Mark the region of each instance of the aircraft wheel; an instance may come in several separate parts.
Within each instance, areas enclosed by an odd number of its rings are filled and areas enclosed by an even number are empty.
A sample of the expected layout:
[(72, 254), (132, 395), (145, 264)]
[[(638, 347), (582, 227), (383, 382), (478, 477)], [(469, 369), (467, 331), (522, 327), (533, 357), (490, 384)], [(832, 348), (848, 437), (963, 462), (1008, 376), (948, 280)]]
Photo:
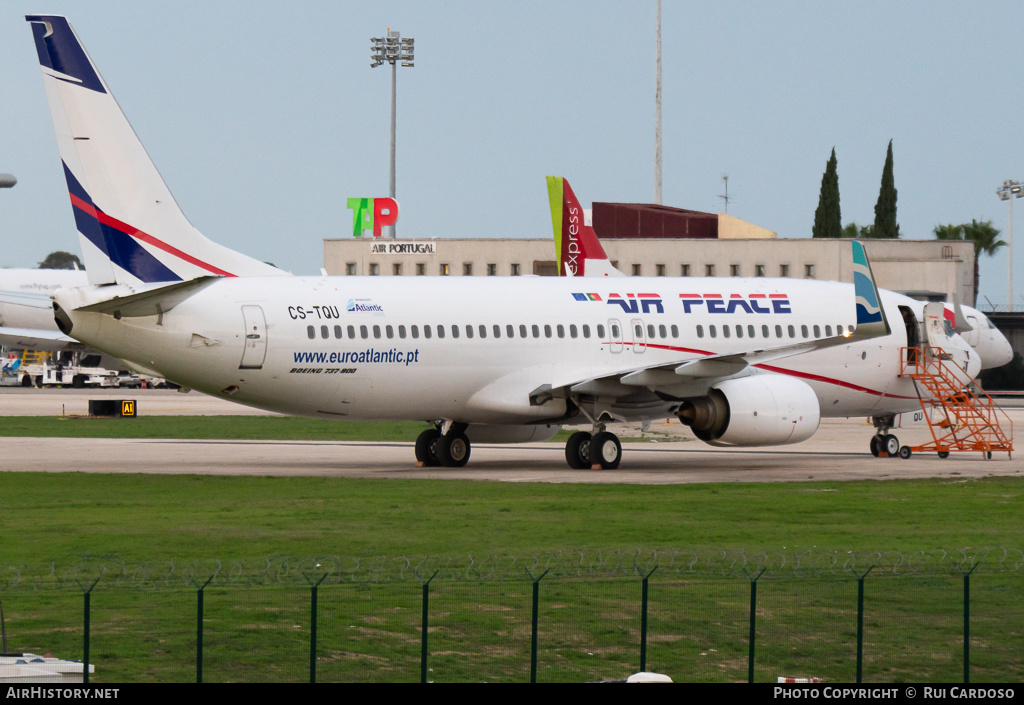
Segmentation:
[(418, 436), (415, 447), (415, 456), (417, 461), (429, 467), (440, 465), (436, 453), (436, 445), (441, 435), (439, 429), (433, 428), (424, 431)]
[(882, 441), (882, 450), (887, 453), (888, 453), (889, 457), (895, 457), (899, 454), (900, 446), (898, 438), (892, 434), (887, 434)]
[(949, 451), (939, 451), (937, 454), (940, 459), (944, 459), (948, 458), (950, 454)]
[(580, 431), (572, 434), (566, 443), (565, 452), (567, 463), (573, 469), (589, 469), (591, 466), (590, 453), (591, 433)]
[(902, 446), (899, 451), (899, 455), (901, 459), (906, 459), (910, 458), (912, 454), (912, 449), (908, 446)]
[(878, 435), (874, 435), (871, 439), (870, 444), (870, 452), (874, 457), (878, 457), (881, 451), (881, 440)]
[(465, 434), (460, 432), (451, 432), (440, 437), (436, 444), (436, 453), (439, 464), (444, 467), (462, 467), (466, 465), (469, 459), (471, 450), (469, 441)]
[(615, 434), (608, 432), (600, 432), (592, 437), (590, 445), (590, 458), (592, 464), (600, 464), (602, 469), (616, 469), (619, 465), (621, 458), (621, 443)]

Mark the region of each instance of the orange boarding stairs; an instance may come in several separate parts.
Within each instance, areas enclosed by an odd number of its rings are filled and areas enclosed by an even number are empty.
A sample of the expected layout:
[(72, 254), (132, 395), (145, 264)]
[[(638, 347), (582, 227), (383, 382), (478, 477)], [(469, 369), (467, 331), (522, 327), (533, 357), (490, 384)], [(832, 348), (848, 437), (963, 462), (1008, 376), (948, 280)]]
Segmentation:
[[(921, 452), (935, 452), (944, 459), (952, 452), (981, 452), (989, 460), (994, 452), (1006, 451), (1012, 458), (1012, 422), (984, 391), (938, 347), (902, 348), (902, 375), (915, 381), (921, 405), (933, 439), (931, 443), (907, 447), (906, 451)], [(909, 457), (909, 452), (905, 455), (901, 451), (901, 457)]]

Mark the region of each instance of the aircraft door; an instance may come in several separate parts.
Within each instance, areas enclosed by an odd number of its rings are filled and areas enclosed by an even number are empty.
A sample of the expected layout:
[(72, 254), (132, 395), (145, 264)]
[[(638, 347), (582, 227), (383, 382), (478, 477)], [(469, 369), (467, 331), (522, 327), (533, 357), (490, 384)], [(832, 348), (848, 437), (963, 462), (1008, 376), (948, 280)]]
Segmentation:
[(980, 333), (982, 326), (979, 320), (974, 315), (967, 315), (966, 319), (972, 330), (965, 332), (963, 335), (967, 343), (973, 347), (977, 347), (980, 342)]
[(924, 308), (926, 346), (942, 348), (948, 350), (950, 346), (950, 338), (952, 330), (945, 318), (945, 304), (934, 302), (929, 302)]
[(244, 347), (240, 369), (261, 369), (265, 359), (267, 343), (265, 316), (261, 306), (254, 305), (241, 306), (244, 322)]
[(623, 348), (623, 335), (620, 321), (616, 319), (609, 319), (608, 322), (610, 343), (609, 348), (610, 352), (615, 353), (620, 353)]
[(646, 343), (644, 324), (641, 319), (632, 319), (630, 322), (632, 328), (633, 340), (633, 349), (634, 353), (641, 353), (645, 352), (647, 344)]

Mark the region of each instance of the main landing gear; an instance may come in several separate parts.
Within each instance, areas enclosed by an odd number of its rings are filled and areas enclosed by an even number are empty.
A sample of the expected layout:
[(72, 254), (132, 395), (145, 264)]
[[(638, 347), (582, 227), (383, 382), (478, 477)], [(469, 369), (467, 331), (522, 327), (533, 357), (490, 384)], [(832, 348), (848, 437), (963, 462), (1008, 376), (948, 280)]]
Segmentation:
[(604, 425), (596, 425), (594, 434), (582, 431), (572, 434), (566, 444), (565, 453), (567, 462), (572, 469), (616, 469), (619, 465), (622, 453), (621, 444), (617, 436), (613, 433), (604, 430)]
[(446, 431), (441, 427), (424, 430), (417, 439), (415, 447), (415, 456), (419, 466), (430, 467), (462, 467), (466, 465), (469, 459), (471, 451), (470, 441), (464, 432), (468, 424), (460, 423), (448, 423)]

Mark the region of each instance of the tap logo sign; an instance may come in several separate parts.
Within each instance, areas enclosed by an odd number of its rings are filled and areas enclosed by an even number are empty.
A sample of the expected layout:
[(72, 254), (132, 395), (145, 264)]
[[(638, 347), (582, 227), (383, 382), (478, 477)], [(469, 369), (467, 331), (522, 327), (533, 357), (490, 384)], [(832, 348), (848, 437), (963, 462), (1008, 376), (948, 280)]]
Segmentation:
[(374, 237), (380, 237), (382, 233), (382, 227), (392, 225), (397, 221), (399, 213), (399, 207), (396, 200), (388, 197), (380, 198), (347, 198), (347, 208), (353, 210), (353, 237), (361, 237), (366, 230), (371, 230)]

